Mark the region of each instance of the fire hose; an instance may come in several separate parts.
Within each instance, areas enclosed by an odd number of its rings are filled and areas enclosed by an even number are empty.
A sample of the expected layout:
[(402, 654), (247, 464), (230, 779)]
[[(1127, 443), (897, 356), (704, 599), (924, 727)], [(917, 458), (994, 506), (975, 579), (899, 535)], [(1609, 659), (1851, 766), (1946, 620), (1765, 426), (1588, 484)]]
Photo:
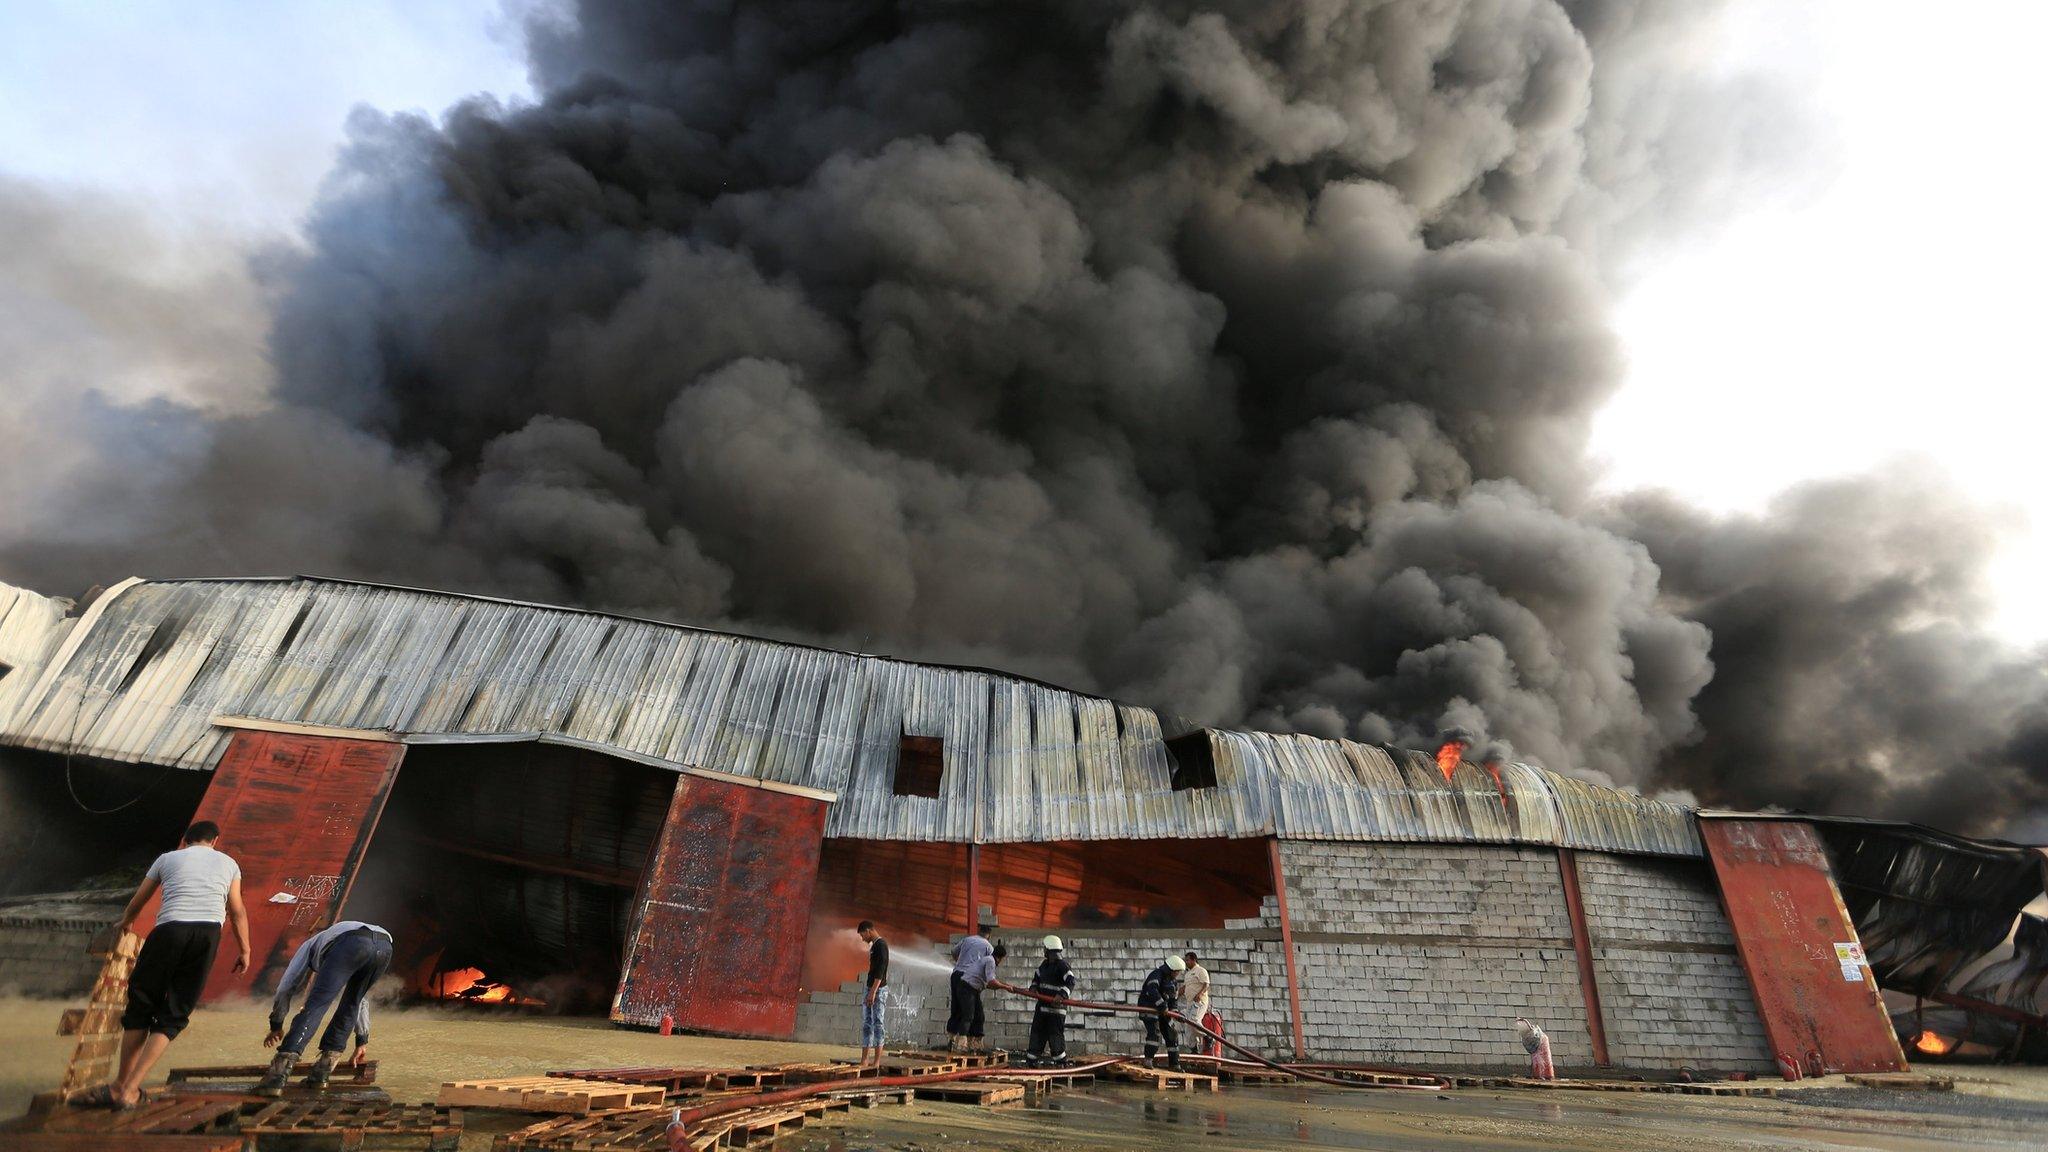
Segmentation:
[[(985, 1067), (926, 1075), (883, 1077), (851, 1081), (829, 1081), (726, 1099), (694, 1108), (674, 1110), (666, 1133), (671, 1152), (690, 1152), (690, 1127), (735, 1112), (796, 1101), (835, 1091), (905, 1088), (987, 1076), (993, 1071)], [(1433, 1074), (1360, 1065), (1284, 1065), (1215, 1034), (1181, 1013), (1169, 1011), (1163, 1014), (1188, 1026), (1191, 1030), (1248, 1058), (1244, 1061), (1225, 1061), (1260, 1065), (1302, 1079), (1348, 1089), (1379, 1089), (1434, 1091), (1447, 1083)], [(1161, 1016), (1156, 1007), (1084, 1001), (1043, 995), (996, 980), (992, 986), (1031, 1000), (1094, 1012)], [(1393, 1073), (1436, 1080), (1434, 1084), (1380, 1084), (1337, 1078), (1316, 1069)], [(1004, 1067), (1000, 1074), (1013, 1076), (1077, 1074), (1131, 1062), (1131, 1058), (1119, 1056), (1074, 1066), (1040, 1070)]]
[[(1434, 1091), (1448, 1084), (1435, 1074), (1360, 1065), (1304, 1064), (1288, 1065), (1277, 1062), (1231, 1041), (1177, 1012), (1163, 1012), (1153, 1007), (1074, 1000), (1040, 994), (996, 980), (993, 986), (1016, 995), (1044, 1003), (1058, 1004), (1090, 1011), (1145, 1015), (1163, 1015), (1187, 1025), (1192, 1031), (1240, 1054), (1250, 1063), (1263, 1066), (1298, 1078), (1350, 1089), (1395, 1089)], [(1321, 1069), (1400, 1074), (1435, 1081), (1427, 1085), (1374, 1083), (1344, 1079), (1324, 1074)]]

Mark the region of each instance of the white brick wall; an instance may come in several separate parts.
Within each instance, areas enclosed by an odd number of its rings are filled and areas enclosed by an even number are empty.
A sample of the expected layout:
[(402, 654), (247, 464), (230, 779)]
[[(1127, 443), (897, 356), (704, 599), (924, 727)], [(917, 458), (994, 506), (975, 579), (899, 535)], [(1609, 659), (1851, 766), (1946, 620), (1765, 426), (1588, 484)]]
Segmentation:
[(1752, 992), (1705, 862), (1580, 853), (1577, 862), (1612, 1060), (1628, 1067), (1769, 1070), (1773, 1065)]
[[(1058, 928), (1077, 979), (1077, 999), (1132, 1004), (1146, 975), (1169, 955), (1197, 950), (1213, 978), (1212, 1004), (1226, 1016), (1228, 1036), (1259, 1051), (1292, 1051), (1285, 976), (1277, 919), (1268, 900), (1268, 919), (1233, 921), (1232, 929), (1171, 932)], [(946, 985), (938, 979), (904, 971), (899, 964), (892, 974), (891, 1002), (886, 1021), (890, 1044), (942, 1046), (948, 1006)], [(835, 992), (813, 994), (798, 1010), (798, 1038), (810, 1042), (858, 1044), (860, 983), (852, 980)], [(1070, 1053), (1135, 1050), (1143, 1036), (1138, 1017), (1070, 1012), (1066, 1036)], [(1021, 1052), (1027, 1045), (1032, 1002), (996, 990), (983, 994), (989, 1043)], [(1012, 949), (999, 974), (1007, 981), (1024, 986), (1043, 954), (1038, 942), (1047, 929), (1016, 928), (996, 933)], [(931, 953), (942, 956), (946, 950), (935, 945)]]
[(1549, 1031), (1559, 1063), (1585, 1066), (1592, 1058), (1555, 853), (1496, 846), (1285, 841), (1281, 847), (1300, 965), (1305, 1039), (1316, 1055), (1327, 1059), (1458, 1067), (1509, 1067), (1527, 1064), (1511, 1022), (1525, 1014)]

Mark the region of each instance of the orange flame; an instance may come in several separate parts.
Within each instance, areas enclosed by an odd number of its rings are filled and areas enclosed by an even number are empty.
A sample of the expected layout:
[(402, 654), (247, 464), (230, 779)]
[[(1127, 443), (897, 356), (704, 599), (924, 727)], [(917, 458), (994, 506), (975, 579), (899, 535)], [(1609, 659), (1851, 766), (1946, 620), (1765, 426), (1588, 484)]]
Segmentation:
[(1953, 1050), (1956, 1045), (1954, 1041), (1950, 1041), (1931, 1031), (1923, 1030), (1914, 1040), (1913, 1045), (1916, 1050), (1927, 1055), (1943, 1055)]
[(423, 966), (416, 982), (419, 994), (428, 998), (479, 1004), (507, 1004), (525, 1007), (545, 1007), (544, 1001), (518, 995), (509, 985), (491, 979), (483, 970), (473, 967), (442, 970), (437, 969), (438, 955)]
[(1468, 746), (1464, 740), (1451, 739), (1444, 742), (1435, 753), (1435, 760), (1447, 783), (1451, 780), (1462, 758), (1462, 754)]

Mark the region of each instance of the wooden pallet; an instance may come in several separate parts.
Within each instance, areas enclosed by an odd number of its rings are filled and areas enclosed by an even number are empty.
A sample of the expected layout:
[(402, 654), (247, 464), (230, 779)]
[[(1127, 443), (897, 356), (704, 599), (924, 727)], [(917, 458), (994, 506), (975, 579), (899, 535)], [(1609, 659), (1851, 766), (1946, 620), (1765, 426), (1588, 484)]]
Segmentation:
[[(1497, 1081), (1492, 1086), (1508, 1086), (1508, 1077), (1439, 1077), (1430, 1075), (1330, 1067), (1312, 1067), (1307, 1069), (1333, 1078), (1370, 1084), (1424, 1087), (1448, 1087), (1454, 1083), (1461, 1087), (1479, 1087), (1481, 1080)], [(1253, 1070), (1270, 1072), (1274, 1070), (1239, 1062), (1221, 1063), (1219, 1075), (1230, 1072)]]
[[(171, 1069), (166, 1078), (168, 1085), (194, 1083), (256, 1081), (268, 1072), (268, 1064), (251, 1065), (187, 1067)], [(359, 1066), (343, 1063), (333, 1067), (329, 1087), (338, 1087), (375, 1084), (378, 1062), (370, 1060)], [(313, 1062), (303, 1061), (294, 1065), (291, 1076), (295, 1082), (309, 1073), (314, 1066)]]
[(663, 1103), (666, 1093), (663, 1087), (543, 1076), (448, 1082), (443, 1085), (435, 1103), (443, 1107), (477, 1107), (513, 1111), (581, 1114), (595, 1111), (653, 1106)]
[(989, 1073), (979, 1078), (995, 1082), (1022, 1084), (1028, 1086), (1043, 1086), (1049, 1089), (1070, 1088), (1092, 1084), (1096, 1078), (1093, 1072), (1071, 1072), (1052, 1070), (1040, 1072), (1010, 1071)]
[(961, 1069), (1003, 1066), (1009, 1064), (1009, 1054), (1005, 1052), (965, 1052), (955, 1053), (942, 1050), (918, 1050), (904, 1049), (889, 1052), (886, 1059), (933, 1063), (950, 1063)]
[(845, 1101), (851, 1108), (871, 1109), (887, 1105), (904, 1105), (910, 1103), (914, 1097), (914, 1090), (906, 1088), (867, 1089), (855, 1089), (831, 1093), (832, 1098)]
[(491, 1146), (493, 1152), (667, 1152), (670, 1110), (655, 1108), (595, 1115), (554, 1118), (495, 1138)]
[(128, 983), (144, 940), (134, 932), (122, 932), (106, 958), (79, 1019), (75, 1034), (80, 1038), (57, 1091), (59, 1100), (66, 1100), (88, 1088), (111, 1081), (117, 1069), (122, 1032), (119, 1021), (126, 1004)]
[(68, 1108), (55, 1112), (44, 1120), (40, 1130), (53, 1133), (200, 1135), (231, 1131), (240, 1110), (240, 1101), (188, 1096), (153, 1097), (134, 1108), (125, 1110)]
[(243, 1138), (238, 1134), (179, 1135), (35, 1132), (31, 1133), (0, 1133), (0, 1152), (241, 1152), (244, 1146)]
[(363, 1147), (366, 1140), (374, 1139), (387, 1148), (395, 1141), (404, 1141), (410, 1148), (452, 1150), (458, 1147), (463, 1129), (462, 1112), (428, 1105), (401, 1105), (311, 1101), (278, 1101), (247, 1110), (240, 1123), (240, 1130), (255, 1148), (262, 1148), (269, 1138), (290, 1139), (294, 1148), (316, 1143), (350, 1152)]
[(1718, 1082), (1710, 1083), (1670, 1084), (1665, 1090), (1681, 1094), (1719, 1096), (1768, 1097), (1777, 1095), (1777, 1088), (1773, 1085), (1742, 1082)]
[(960, 1064), (949, 1061), (935, 1061), (918, 1058), (892, 1056), (884, 1059), (881, 1065), (883, 1074), (889, 1077), (930, 1077), (964, 1070)]
[(1114, 1079), (1139, 1084), (1158, 1090), (1194, 1091), (1198, 1090), (1219, 1091), (1217, 1076), (1159, 1068), (1148, 1068), (1141, 1065), (1125, 1063), (1113, 1066), (1108, 1070)]
[(742, 1147), (770, 1142), (805, 1126), (811, 1114), (795, 1108), (768, 1108), (732, 1114), (709, 1122), (703, 1135), (715, 1137), (715, 1147)]
[(1862, 1087), (1907, 1090), (1946, 1092), (1955, 1089), (1954, 1077), (1924, 1074), (1904, 1073), (1863, 1073), (1849, 1074), (1845, 1078), (1848, 1082)]
[(956, 1080), (915, 1086), (915, 1096), (920, 1100), (970, 1104), (983, 1107), (990, 1107), (1021, 1102), (1026, 1093), (1023, 1085), (975, 1080)]
[(1248, 1068), (1225, 1066), (1215, 1074), (1221, 1082), (1236, 1085), (1275, 1085), (1296, 1083), (1297, 1077), (1291, 1074), (1261, 1067)]
[(550, 1071), (546, 1075), (552, 1078), (603, 1081), (662, 1087), (670, 1096), (708, 1091), (712, 1078), (727, 1074), (728, 1070), (700, 1068), (646, 1067)]
[(864, 1068), (854, 1063), (836, 1062), (801, 1062), (748, 1066), (748, 1071), (779, 1073), (787, 1083), (798, 1084), (869, 1078), (879, 1075), (879, 1069), (872, 1066)]

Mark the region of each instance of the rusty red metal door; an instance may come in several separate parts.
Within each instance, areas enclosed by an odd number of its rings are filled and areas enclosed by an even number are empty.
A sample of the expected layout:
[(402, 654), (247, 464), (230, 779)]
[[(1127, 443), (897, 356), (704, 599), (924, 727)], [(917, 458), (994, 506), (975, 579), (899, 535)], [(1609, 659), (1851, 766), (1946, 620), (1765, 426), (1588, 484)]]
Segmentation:
[(396, 777), (405, 747), (395, 742), (255, 731), (236, 731), (214, 773), (193, 820), (212, 820), (223, 829), (219, 846), (239, 863), (251, 934), (252, 962), (249, 973), (233, 975), (234, 946), (231, 930), (227, 930), (204, 996), (209, 999), (231, 992), (273, 989), (296, 948), (310, 935), (331, 924), (343, 904)]
[(1775, 1058), (1787, 1080), (1828, 1073), (1904, 1070), (1906, 1061), (1868, 965), (1861, 963), (1861, 944), (1840, 897), (1825, 850), (1811, 825), (1800, 822), (1702, 817), (1699, 826), (1720, 887), (1742, 963), (1746, 968)]
[(821, 799), (696, 776), (679, 776), (669, 814), (645, 872), (612, 1017), (615, 1022), (652, 1027), (669, 1017), (676, 1027), (728, 1035), (787, 1037), (793, 1034), (826, 808)]

